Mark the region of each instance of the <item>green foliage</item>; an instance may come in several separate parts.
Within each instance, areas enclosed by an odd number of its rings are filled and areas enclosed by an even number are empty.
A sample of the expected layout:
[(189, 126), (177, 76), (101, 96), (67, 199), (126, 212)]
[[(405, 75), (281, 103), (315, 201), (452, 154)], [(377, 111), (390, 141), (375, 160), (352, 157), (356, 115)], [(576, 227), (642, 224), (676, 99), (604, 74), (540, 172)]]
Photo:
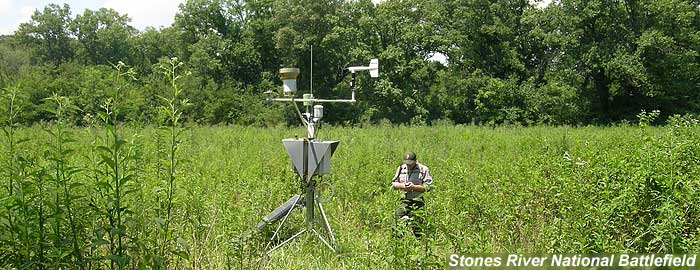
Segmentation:
[[(92, 269), (118, 268), (221, 269), (261, 268), (418, 269), (444, 269), (446, 257), (453, 253), (498, 252), (554, 252), (595, 253), (628, 252), (688, 253), (698, 249), (698, 191), (699, 126), (697, 118), (675, 116), (663, 127), (649, 125), (659, 114), (655, 112), (640, 115), (641, 126), (607, 127), (494, 127), (439, 125), (432, 127), (404, 127), (322, 128), (320, 136), (343, 141), (333, 159), (333, 173), (323, 179), (335, 189), (332, 200), (324, 205), (342, 251), (337, 255), (319, 248), (317, 241), (296, 241), (270, 256), (262, 255), (271, 232), (251, 230), (267, 212), (299, 190), (278, 139), (300, 132), (297, 128), (211, 127), (184, 128), (177, 124), (178, 139), (172, 152), (172, 121), (163, 128), (133, 128), (118, 126), (116, 143), (112, 127), (86, 129), (64, 126), (58, 138), (61, 116), (46, 130), (15, 127), (13, 155), (5, 154), (0, 159), (3, 179), (0, 241), (3, 252), (0, 267), (58, 268), (67, 265)], [(418, 151), (420, 161), (430, 166), (435, 179), (419, 221), (397, 222), (392, 217), (400, 195), (389, 188), (387, 181), (405, 149)], [(281, 232), (288, 235), (301, 228), (301, 216), (291, 215), (290, 227)], [(1, 152), (9, 153), (8, 136), (2, 136)], [(10, 170), (14, 178), (12, 196), (7, 189)], [(67, 106), (66, 99), (56, 96), (50, 100), (57, 109), (56, 100)], [(410, 227), (418, 226), (424, 234), (417, 239)], [(55, 220), (60, 219), (60, 236), (54, 233)], [(58, 147), (75, 152), (61, 156)], [(76, 254), (73, 244), (75, 234), (79, 243)], [(172, 167), (175, 184), (170, 188)], [(70, 227), (72, 215), (77, 233)], [(80, 265), (78, 254), (82, 254), (84, 263)], [(31, 137), (33, 143), (19, 142)], [(56, 206), (62, 214), (55, 215)]]
[[(65, 238), (70, 239), (70, 247), (65, 247), (66, 250), (70, 250), (71, 259), (66, 259), (67, 263), (75, 265), (79, 268), (86, 268), (86, 262), (82, 253), (83, 238), (83, 225), (76, 213), (83, 211), (77, 207), (85, 196), (79, 195), (77, 189), (81, 188), (85, 183), (74, 182), (75, 176), (83, 170), (79, 167), (71, 165), (68, 159), (74, 152), (71, 146), (75, 141), (66, 124), (66, 117), (69, 113), (79, 109), (72, 104), (69, 99), (55, 94), (47, 100), (55, 104), (49, 111), (56, 117), (55, 128), (46, 130), (50, 138), (50, 143), (46, 148), (45, 157), (51, 164), (47, 171), (46, 180), (55, 184), (53, 207), (54, 207), (53, 224), (54, 247), (64, 249), (63, 243)], [(69, 233), (62, 233), (62, 220), (68, 220)]]
[[(90, 199), (99, 203), (93, 203), (94, 210), (102, 214), (102, 226), (98, 228), (96, 243), (103, 245), (108, 245), (109, 252), (103, 257), (109, 260), (111, 269), (123, 269), (129, 264), (130, 258), (128, 251), (130, 246), (127, 231), (128, 215), (133, 213), (128, 204), (128, 195), (136, 191), (134, 182), (138, 181), (132, 168), (137, 160), (135, 144), (125, 139), (119, 131), (119, 121), (120, 105), (123, 98), (122, 91), (125, 85), (124, 81), (134, 77), (133, 70), (120, 61), (114, 68), (112, 96), (103, 104), (104, 112), (100, 112), (99, 116), (105, 128), (105, 135), (101, 138), (102, 143), (95, 146), (95, 150), (100, 158), (101, 169), (96, 167), (98, 176), (95, 185), (98, 196)], [(102, 239), (106, 233), (107, 239)]]
[(24, 70), (28, 66), (30, 65), (30, 52), (23, 46), (19, 45), (15, 37), (8, 36), (0, 37), (0, 88), (9, 87)]
[[(384, 1), (376, 5), (369, 1), (190, 0), (182, 3), (172, 26), (139, 32), (129, 25), (129, 18), (110, 9), (86, 10), (71, 19), (69, 6), (50, 5), (38, 12), (13, 35), (1, 39), (0, 68), (0, 86), (19, 81), (30, 100), (20, 122), (34, 123), (51, 119), (51, 115), (43, 112), (44, 100), (54, 92), (70, 98), (92, 118), (97, 114), (95, 98), (99, 98), (109, 64), (121, 61), (129, 63), (143, 76), (141, 81), (131, 83), (120, 119), (132, 122), (158, 123), (156, 108), (163, 93), (154, 66), (163, 58), (178, 57), (192, 75), (182, 81), (186, 89), (182, 94), (194, 104), (185, 111), (185, 122), (216, 124), (275, 125), (295, 119), (293, 112), (257, 102), (263, 93), (280, 87), (275, 73), (278, 68), (294, 66), (303, 70), (297, 85), (304, 91), (310, 89), (313, 78), (316, 96), (331, 98), (348, 97), (350, 75), (344, 67), (366, 63), (370, 58), (380, 58), (382, 78), (376, 80), (361, 74), (357, 80), (359, 105), (351, 109), (330, 104), (327, 122), (341, 124), (379, 123), (428, 124), (443, 119), (456, 123), (495, 124), (578, 124), (634, 121), (637, 112), (657, 109), (666, 113), (661, 117), (697, 111), (700, 107), (699, 81), (700, 13), (693, 1), (555, 1), (546, 6), (526, 1), (419, 0), (415, 1)], [(76, 117), (71, 122), (84, 125), (86, 120)]]
[[(441, 269), (450, 253), (503, 252), (549, 252), (582, 253), (629, 252), (686, 253), (699, 250), (699, 125), (696, 117), (675, 115), (700, 109), (699, 79), (700, 19), (697, 1), (555, 1), (547, 7), (535, 7), (528, 1), (384, 1), (376, 6), (370, 1), (193, 0), (183, 3), (172, 27), (137, 32), (126, 17), (110, 9), (86, 10), (71, 20), (69, 6), (48, 5), (13, 35), (0, 38), (0, 121), (3, 133), (0, 148), (0, 268), (19, 269), (308, 269)], [(352, 108), (329, 105), (326, 120), (333, 124), (382, 124), (363, 128), (335, 127), (321, 130), (320, 136), (344, 141), (334, 158), (334, 172), (323, 181), (333, 185), (336, 197), (325, 207), (342, 249), (338, 255), (319, 249), (314, 241), (298, 241), (269, 256), (264, 255), (268, 231), (250, 231), (262, 216), (298, 190), (279, 140), (301, 132), (278, 125), (297, 122), (293, 110), (278, 104), (264, 104), (265, 92), (278, 90), (277, 68), (291, 66), (302, 68), (299, 87), (305, 93), (314, 78), (314, 91), (318, 97), (336, 98), (349, 96), (349, 66), (364, 64), (374, 56), (381, 60), (381, 79), (371, 79), (363, 73), (357, 77), (359, 104)], [(396, 222), (391, 216), (399, 195), (389, 189), (386, 181), (403, 150), (415, 150), (436, 176), (420, 221)], [(639, 126), (601, 127), (520, 127), (524, 125), (597, 123), (610, 121), (637, 120)], [(438, 53), (447, 57), (444, 64), (429, 59)], [(415, 225), (425, 233), (421, 238), (409, 233)], [(185, 128), (193, 124), (233, 126)], [(489, 124), (489, 128), (453, 124)], [(396, 127), (391, 124), (411, 124), (415, 127)]]
[[(159, 167), (161, 163), (165, 171), (162, 183), (165, 186), (160, 188), (166, 192), (164, 196), (163, 201), (159, 202), (158, 216), (156, 219), (160, 226), (160, 234), (161, 236), (159, 244), (158, 258), (163, 261), (164, 265), (172, 265), (173, 255), (177, 255), (181, 259), (188, 259), (187, 251), (182, 249), (180, 243), (186, 243), (173, 232), (170, 227), (173, 217), (176, 187), (176, 181), (179, 176), (178, 170), (183, 166), (180, 163), (184, 162), (177, 155), (178, 150), (185, 130), (180, 128), (182, 116), (182, 111), (186, 106), (190, 105), (188, 100), (181, 97), (183, 92), (180, 88), (179, 79), (189, 74), (182, 74), (181, 70), (183, 63), (172, 57), (169, 61), (160, 63), (157, 68), (161, 74), (165, 77), (168, 82), (167, 87), (170, 91), (170, 95), (166, 96), (161, 96), (162, 104), (159, 108), (159, 112), (163, 120), (161, 128), (163, 133), (159, 138), (167, 138), (167, 149), (158, 149), (158, 153), (165, 152), (165, 156), (159, 159)], [(177, 239), (178, 246), (171, 243), (173, 238)], [(161, 267), (161, 264), (155, 268)]]
[(73, 35), (75, 35), (77, 40), (80, 45), (76, 50), (78, 57), (86, 60), (88, 64), (107, 64), (130, 59), (135, 50), (131, 48), (132, 45), (130, 40), (135, 36), (136, 30), (127, 23), (131, 20), (125, 15), (120, 15), (113, 9), (102, 8), (96, 11), (86, 10), (82, 14), (78, 14), (70, 23), (69, 27)]
[(36, 50), (36, 55), (37, 61), (59, 64), (69, 60), (73, 58), (73, 52), (71, 48), (71, 40), (68, 27), (70, 20), (70, 7), (66, 4), (60, 6), (56, 4), (49, 4), (41, 11), (37, 10), (32, 14), (30, 22), (21, 24), (16, 34), (21, 42)]

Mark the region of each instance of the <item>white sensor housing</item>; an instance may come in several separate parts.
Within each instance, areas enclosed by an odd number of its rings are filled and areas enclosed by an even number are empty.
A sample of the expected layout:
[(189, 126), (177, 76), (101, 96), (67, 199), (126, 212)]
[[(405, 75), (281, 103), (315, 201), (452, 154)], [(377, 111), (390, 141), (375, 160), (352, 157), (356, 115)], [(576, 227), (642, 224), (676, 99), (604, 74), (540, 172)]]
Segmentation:
[(280, 78), (283, 83), (283, 94), (287, 96), (291, 96), (295, 94), (297, 89), (297, 84), (296, 79), (300, 72), (298, 68), (281, 68), (279, 71)]
[(369, 66), (360, 66), (348, 67), (348, 70), (353, 73), (355, 73), (358, 71), (363, 71), (367, 70), (370, 71), (370, 76), (374, 78), (379, 77), (379, 63), (378, 59), (371, 59)]

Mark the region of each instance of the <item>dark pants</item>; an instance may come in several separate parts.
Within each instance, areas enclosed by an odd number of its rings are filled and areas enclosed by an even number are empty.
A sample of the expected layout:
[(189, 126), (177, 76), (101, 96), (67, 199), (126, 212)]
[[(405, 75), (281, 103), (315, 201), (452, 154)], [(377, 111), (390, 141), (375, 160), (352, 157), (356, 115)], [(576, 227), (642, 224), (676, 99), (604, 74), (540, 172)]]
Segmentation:
[(422, 232), (423, 220), (420, 214), (417, 213), (425, 204), (422, 198), (420, 197), (416, 199), (408, 199), (402, 198), (400, 204), (397, 208), (395, 212), (395, 217), (397, 221), (405, 217), (409, 219), (407, 224), (411, 229), (413, 233), (416, 237), (422, 237)]
[(395, 212), (395, 219), (399, 219), (405, 216), (411, 218), (415, 216), (416, 211), (424, 206), (424, 202), (422, 198), (418, 197), (420, 198), (414, 199), (401, 199), (400, 205), (398, 207)]

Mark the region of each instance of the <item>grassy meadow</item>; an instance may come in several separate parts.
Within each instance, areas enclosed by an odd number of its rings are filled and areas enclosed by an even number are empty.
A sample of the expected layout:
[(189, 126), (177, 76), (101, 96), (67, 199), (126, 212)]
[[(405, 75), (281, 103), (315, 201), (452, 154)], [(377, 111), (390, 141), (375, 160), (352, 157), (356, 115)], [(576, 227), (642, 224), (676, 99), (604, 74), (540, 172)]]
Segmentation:
[[(168, 129), (129, 126), (81, 128), (52, 125), (29, 127), (6, 127), (1, 146), (0, 269), (436, 269), (444, 269), (450, 253), (520, 252), (528, 253), (663, 252), (683, 253), (700, 251), (700, 136), (697, 121), (689, 118), (672, 118), (666, 126), (626, 125), (614, 127), (490, 127), (441, 125), (429, 127), (372, 126), (359, 128), (321, 127), (318, 139), (342, 141), (332, 160), (332, 172), (321, 180), (332, 184), (334, 197), (324, 205), (341, 250), (333, 254), (314, 238), (303, 237), (268, 256), (262, 256), (270, 231), (255, 232), (254, 227), (266, 214), (300, 190), (299, 180), (292, 172), (281, 139), (305, 135), (303, 128), (199, 127)], [(418, 240), (392, 218), (400, 194), (390, 189), (390, 180), (404, 152), (409, 150), (417, 152), (419, 161), (430, 167), (434, 180), (432, 191), (426, 194), (426, 235)], [(295, 213), (282, 233), (286, 237), (304, 227), (302, 211)]]

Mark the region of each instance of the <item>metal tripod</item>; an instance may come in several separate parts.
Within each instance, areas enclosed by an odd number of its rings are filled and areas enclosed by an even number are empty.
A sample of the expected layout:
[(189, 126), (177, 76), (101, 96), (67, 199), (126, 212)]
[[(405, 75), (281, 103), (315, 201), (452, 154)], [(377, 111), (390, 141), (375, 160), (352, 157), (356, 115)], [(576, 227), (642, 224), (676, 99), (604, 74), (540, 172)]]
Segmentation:
[[(266, 251), (268, 255), (288, 243), (305, 233), (312, 233), (318, 237), (328, 248), (335, 252), (337, 251), (335, 238), (322, 205), (320, 201), (316, 200), (317, 191), (316, 190), (316, 184), (312, 179), (314, 175), (309, 169), (309, 155), (310, 141), (304, 138), (303, 145), (303, 169), (300, 175), (305, 184), (303, 196), (299, 196), (297, 196), (292, 205), (292, 207), (285, 215), (267, 244), (266, 249), (276, 240), (280, 240), (278, 236), (280, 230), (287, 220), (293, 210), (300, 207), (299, 200), (303, 197), (305, 211), (306, 227), (297, 233)], [(323, 226), (328, 235), (330, 242), (325, 239), (315, 228), (316, 217), (315, 211), (316, 206), (322, 218)]]

